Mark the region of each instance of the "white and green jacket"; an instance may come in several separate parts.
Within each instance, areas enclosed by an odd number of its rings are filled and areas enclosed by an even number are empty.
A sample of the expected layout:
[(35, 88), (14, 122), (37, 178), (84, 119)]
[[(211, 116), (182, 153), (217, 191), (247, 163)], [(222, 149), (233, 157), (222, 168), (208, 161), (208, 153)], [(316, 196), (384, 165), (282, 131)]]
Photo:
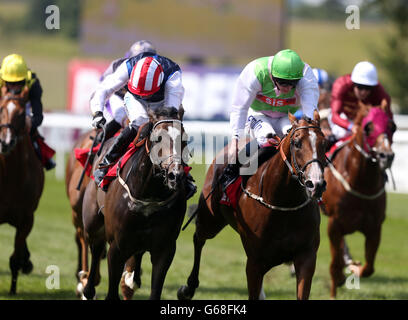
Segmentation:
[(245, 127), (249, 108), (262, 113), (272, 118), (278, 118), (287, 116), (288, 112), (294, 113), (300, 109), (304, 115), (313, 118), (313, 111), (317, 108), (319, 93), (318, 83), (311, 68), (306, 62), (303, 71), (303, 77), (298, 83), (298, 85), (287, 94), (281, 94), (274, 84), (270, 73), (273, 56), (259, 58), (249, 63), (243, 70), (237, 80), (233, 96), (230, 123), (232, 130), (232, 136), (236, 136), (240, 137)]

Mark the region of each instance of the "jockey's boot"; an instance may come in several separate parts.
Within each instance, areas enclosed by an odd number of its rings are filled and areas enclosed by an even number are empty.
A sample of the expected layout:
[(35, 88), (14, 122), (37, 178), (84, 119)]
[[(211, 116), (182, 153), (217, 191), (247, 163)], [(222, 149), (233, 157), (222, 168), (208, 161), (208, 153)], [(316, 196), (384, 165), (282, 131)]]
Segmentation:
[[(36, 137), (31, 136), (31, 139), (34, 150), (37, 156), (42, 163), (43, 163), (43, 157), (40, 145), (39, 144)], [(45, 161), (44, 167), (47, 171), (52, 169), (55, 168), (56, 164), (54, 160), (51, 158)]]
[(137, 134), (138, 128), (127, 126), (116, 138), (114, 142), (109, 149), (102, 160), (99, 164), (98, 169), (94, 171), (94, 179), (98, 186), (99, 186), (109, 169), (123, 154), (129, 145), (135, 138)]
[(48, 159), (44, 166), (47, 171), (52, 169), (56, 167), (56, 165), (55, 161), (51, 158), (49, 159)]
[(196, 182), (195, 181), (191, 175), (189, 172), (186, 178), (186, 198), (187, 200), (191, 198), (197, 191), (197, 187), (194, 182)]
[(106, 141), (115, 135), (121, 128), (121, 126), (117, 121), (113, 120), (112, 120), (105, 125), (105, 141)]

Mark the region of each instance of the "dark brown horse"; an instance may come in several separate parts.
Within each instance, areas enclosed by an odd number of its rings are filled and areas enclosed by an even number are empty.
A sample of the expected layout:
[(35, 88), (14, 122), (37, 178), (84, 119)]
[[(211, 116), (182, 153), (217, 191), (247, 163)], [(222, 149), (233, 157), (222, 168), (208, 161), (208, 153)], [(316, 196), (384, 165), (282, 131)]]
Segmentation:
[[(93, 298), (95, 294), (95, 271), (99, 266), (101, 253), (106, 239), (110, 245), (108, 253), (109, 289), (106, 299), (119, 299), (118, 287), (126, 260), (133, 256), (141, 257), (144, 252), (149, 251), (153, 267), (150, 299), (160, 299), (165, 277), (175, 254), (176, 244), (186, 209), (184, 160), (186, 140), (180, 116), (175, 108), (163, 108), (155, 114), (150, 113), (150, 121), (142, 130), (152, 134), (147, 136), (146, 141), (131, 157), (118, 173), (118, 177), (111, 184), (106, 193), (97, 188), (96, 183), (89, 183), (85, 192), (83, 211), (85, 234), (90, 244), (92, 257), (91, 267), (87, 285), (84, 290), (84, 294), (87, 299)], [(105, 150), (110, 146), (108, 142)], [(99, 163), (100, 157), (95, 164)]]
[[(371, 108), (367, 116), (363, 119), (367, 111), (362, 108), (356, 117), (355, 124), (359, 126), (358, 132), (351, 137), (343, 148), (339, 150), (333, 161), (325, 171), (325, 178), (327, 182), (327, 190), (323, 196), (323, 212), (329, 217), (328, 230), (332, 259), (330, 267), (331, 281), (331, 298), (336, 297), (336, 288), (344, 283), (346, 279), (343, 270), (348, 263), (351, 270), (357, 275), (363, 277), (369, 277), (374, 271), (374, 261), (380, 242), (382, 224), (385, 218), (386, 201), (385, 184), (385, 170), (391, 166), (394, 156), (391, 147), (391, 134), (388, 128), (388, 117), (379, 107)], [(356, 232), (361, 231), (365, 237), (365, 254), (366, 262), (363, 266), (345, 261), (349, 259), (344, 239), (345, 235)]]
[(84, 198), (85, 188), (91, 179), (85, 174), (79, 190), (77, 190), (78, 183), (83, 171), (83, 167), (75, 157), (75, 148), (90, 148), (93, 142), (90, 137), (96, 137), (96, 130), (92, 130), (81, 135), (75, 144), (69, 158), (66, 168), (66, 175), (65, 179), (66, 185), (66, 191), (72, 210), (72, 221), (75, 228), (75, 239), (78, 250), (78, 262), (76, 272), (76, 276), (78, 280), (77, 288), (76, 292), (78, 296), (82, 295), (83, 288), (87, 284), (88, 268), (88, 246), (85, 240), (83, 228), (82, 212), (83, 196)]
[[(78, 261), (75, 274), (78, 281), (76, 288), (76, 293), (78, 297), (83, 297), (83, 288), (87, 285), (89, 270), (88, 258), (89, 250), (89, 245), (85, 239), (82, 214), (82, 208), (84, 195), (86, 187), (91, 180), (89, 176), (83, 173), (83, 167), (76, 158), (75, 153), (75, 149), (86, 149), (91, 148), (95, 138), (100, 143), (100, 133), (95, 130), (90, 130), (80, 136), (74, 145), (66, 167), (66, 191), (72, 211), (72, 221), (75, 228), (75, 239), (78, 251)], [(131, 281), (127, 278), (125, 282), (126, 273), (124, 274), (122, 284), (122, 291), (125, 298), (130, 299), (133, 294), (135, 286), (140, 287), (140, 262), (135, 266), (132, 258), (128, 264), (127, 269), (132, 275)], [(100, 281), (101, 277), (98, 269), (96, 280), (97, 285)], [(79, 190), (77, 190), (82, 174), (83, 178)], [(90, 163), (92, 164), (95, 153), (90, 159)], [(133, 274), (134, 270), (136, 270), (137, 274)]]
[(221, 152), (220, 156), (209, 168), (197, 208), (196, 229), (194, 235), (194, 265), (186, 286), (182, 286), (178, 292), (178, 299), (191, 299), (199, 283), (199, 269), (202, 249), (207, 239), (213, 238), (229, 223), (239, 234), (247, 256), (246, 270), (249, 299), (258, 299), (263, 297), (262, 283), (264, 275), (273, 267), (293, 260), (296, 271), (298, 299), (308, 299), (316, 262), (316, 255), (320, 240), (319, 226), (320, 222), (319, 208), (315, 198), (319, 198), (324, 190), (323, 169), (325, 161), (324, 146), (325, 140), (320, 128), (318, 111), (315, 111), (314, 120), (308, 119), (297, 120), (293, 115), (289, 114), (292, 125), (290, 132), (281, 141), (278, 153), (261, 165), (253, 176), (248, 179), (244, 192), (240, 196), (236, 210), (219, 203), (222, 195), (221, 186), (216, 183), (226, 164), (216, 165), (224, 162), (227, 156), (227, 147)]
[(29, 134), (29, 126), (30, 122), (26, 116), (25, 104), (28, 92), (27, 87), (20, 95), (7, 94), (3, 95), (0, 106), (0, 223), (8, 223), (16, 228), (16, 234), (14, 244), (14, 250), (10, 258), (10, 267), (12, 275), (10, 294), (16, 294), (18, 273), (20, 269), (25, 274), (30, 273), (33, 268), (26, 240), (33, 226), (34, 213), (37, 208), (43, 190), (44, 180), (43, 167), (33, 148)]

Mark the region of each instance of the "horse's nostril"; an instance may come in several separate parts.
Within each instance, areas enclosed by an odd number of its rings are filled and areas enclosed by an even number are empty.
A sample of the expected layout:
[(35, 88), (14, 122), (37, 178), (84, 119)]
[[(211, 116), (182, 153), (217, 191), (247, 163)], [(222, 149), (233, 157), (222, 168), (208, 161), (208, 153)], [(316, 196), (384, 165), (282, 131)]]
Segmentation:
[(306, 187), (310, 189), (314, 188), (314, 185), (312, 181), (311, 180), (307, 180), (305, 183)]

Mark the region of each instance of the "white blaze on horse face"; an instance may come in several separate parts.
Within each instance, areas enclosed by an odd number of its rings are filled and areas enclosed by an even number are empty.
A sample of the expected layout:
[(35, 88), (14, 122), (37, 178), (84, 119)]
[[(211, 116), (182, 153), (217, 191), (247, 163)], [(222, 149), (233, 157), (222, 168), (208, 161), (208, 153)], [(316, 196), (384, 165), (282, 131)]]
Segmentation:
[[(321, 180), (322, 180), (322, 172), (317, 162), (314, 162), (309, 165), (311, 167), (310, 168), (308, 172), (308, 179), (312, 181), (314, 185)], [(313, 155), (312, 156), (313, 159), (317, 159), (317, 136), (315, 132), (310, 130), (309, 131), (309, 137), (312, 148)]]
[[(7, 104), (8, 116), (8, 121), (9, 123), (11, 119), (10, 119), (12, 114), (16, 108), (15, 102), (11, 101)], [(11, 129), (7, 127), (5, 143), (9, 144), (11, 141), (12, 137), (11, 133)]]
[(173, 126), (169, 126), (167, 130), (169, 135), (171, 138), (173, 142), (173, 154), (177, 154), (177, 152), (176, 147), (177, 143), (175, 143), (179, 137), (181, 140), (181, 131), (177, 128)]

